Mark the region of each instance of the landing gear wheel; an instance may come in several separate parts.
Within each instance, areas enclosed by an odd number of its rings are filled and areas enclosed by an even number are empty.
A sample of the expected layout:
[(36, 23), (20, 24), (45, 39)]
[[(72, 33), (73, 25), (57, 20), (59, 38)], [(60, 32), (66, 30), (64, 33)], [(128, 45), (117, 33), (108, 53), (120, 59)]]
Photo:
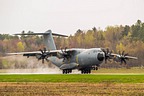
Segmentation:
[(63, 70), (63, 74), (66, 74), (66, 70)]
[(72, 72), (72, 70), (70, 69), (65, 69), (61, 71), (64, 73), (62, 74), (68, 74)]
[(95, 70), (98, 70), (98, 67), (95, 67)]
[(91, 73), (91, 69), (82, 69), (81, 72), (81, 74), (90, 74)]

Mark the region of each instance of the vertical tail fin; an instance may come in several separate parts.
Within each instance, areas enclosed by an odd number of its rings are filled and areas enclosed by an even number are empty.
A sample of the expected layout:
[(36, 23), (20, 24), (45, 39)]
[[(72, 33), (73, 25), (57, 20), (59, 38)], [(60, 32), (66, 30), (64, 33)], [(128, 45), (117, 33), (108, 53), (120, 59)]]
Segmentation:
[(51, 30), (49, 30), (45, 32), (50, 34), (43, 35), (44, 39), (44, 43), (46, 47), (47, 50), (56, 50), (55, 42), (54, 42)]

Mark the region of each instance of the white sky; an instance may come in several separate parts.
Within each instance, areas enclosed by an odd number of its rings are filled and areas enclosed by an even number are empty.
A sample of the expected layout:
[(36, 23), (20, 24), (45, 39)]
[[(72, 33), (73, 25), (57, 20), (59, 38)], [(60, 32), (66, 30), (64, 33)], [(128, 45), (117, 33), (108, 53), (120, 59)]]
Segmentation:
[(95, 26), (96, 28), (100, 27), (102, 29), (109, 25), (130, 25), (134, 24), (139, 18), (143, 23), (144, 21), (144, 0), (0, 0), (0, 34), (7, 33), (12, 34), (17, 33), (21, 33), (24, 29), (26, 32), (30, 30), (36, 32), (44, 32), (50, 29), (54, 32), (57, 33), (67, 34), (68, 35), (73, 34), (79, 29), (85, 30), (93, 28)]

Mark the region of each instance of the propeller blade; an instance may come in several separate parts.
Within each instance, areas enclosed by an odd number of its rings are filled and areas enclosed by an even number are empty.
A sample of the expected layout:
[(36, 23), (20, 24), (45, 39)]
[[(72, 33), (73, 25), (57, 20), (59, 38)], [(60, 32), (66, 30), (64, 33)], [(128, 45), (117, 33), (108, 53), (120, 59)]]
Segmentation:
[(124, 51), (122, 51), (122, 55), (124, 55)]
[(44, 46), (44, 53), (46, 53), (46, 48)]
[(42, 63), (44, 64), (44, 59), (42, 59)]
[(126, 66), (126, 64), (127, 64), (125, 59), (123, 59), (123, 60)]
[(120, 50), (119, 53), (118, 51), (119, 55), (121, 55)]
[(66, 54), (66, 50), (67, 48), (66, 46), (64, 51), (65, 51)]
[(48, 63), (49, 60), (46, 58), (45, 59)]
[(107, 63), (107, 59), (105, 57), (105, 63)]
[(61, 48), (62, 53), (64, 53), (63, 48)]
[(109, 50), (108, 47), (106, 52), (108, 55), (109, 51)]
[(110, 52), (111, 55), (112, 51), (112, 49)]
[(127, 53), (123, 56), (128, 56), (128, 53)]
[(44, 53), (42, 49), (41, 48), (40, 50), (43, 55)]
[(121, 66), (123, 64), (123, 60), (121, 58)]

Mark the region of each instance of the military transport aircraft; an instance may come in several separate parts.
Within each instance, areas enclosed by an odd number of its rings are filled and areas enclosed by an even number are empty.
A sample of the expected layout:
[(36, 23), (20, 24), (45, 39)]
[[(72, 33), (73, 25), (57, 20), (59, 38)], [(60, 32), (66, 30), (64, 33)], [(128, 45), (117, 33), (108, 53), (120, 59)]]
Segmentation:
[(44, 39), (44, 42), (46, 46), (47, 47), (42, 50), (41, 48), (39, 51), (29, 52), (10, 53), (8, 54), (21, 54), (28, 57), (35, 56), (38, 60), (42, 60), (42, 62), (43, 64), (45, 59), (47, 61), (51, 61), (51, 62), (62, 70), (63, 74), (67, 74), (72, 72), (73, 69), (77, 69), (81, 71), (82, 74), (87, 74), (91, 73), (91, 70), (98, 70), (98, 68), (103, 61), (108, 62), (106, 61), (112, 59), (115, 60), (116, 62), (125, 63), (126, 65), (126, 60), (129, 59), (137, 59), (137, 57), (128, 56), (128, 54), (125, 54), (123, 50), (122, 54), (120, 51), (119, 54), (113, 54), (109, 49), (99, 48), (95, 48), (85, 49), (77, 48), (67, 49), (66, 46), (63, 50), (63, 47), (61, 50), (57, 50), (55, 44), (54, 40), (52, 35), (57, 36), (67, 37), (69, 36), (53, 33), (52, 34), (51, 30), (49, 30), (44, 33), (34, 33), (14, 34), (17, 35), (43, 35)]

